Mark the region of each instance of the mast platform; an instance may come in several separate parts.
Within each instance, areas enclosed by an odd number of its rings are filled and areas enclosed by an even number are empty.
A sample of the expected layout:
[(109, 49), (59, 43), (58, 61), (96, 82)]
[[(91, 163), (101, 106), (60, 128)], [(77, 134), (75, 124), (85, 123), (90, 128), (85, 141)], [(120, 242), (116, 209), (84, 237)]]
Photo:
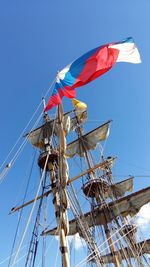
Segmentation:
[(84, 193), (87, 197), (91, 197), (92, 198), (96, 196), (96, 195), (100, 193), (100, 190), (102, 190), (104, 194), (107, 193), (108, 193), (109, 189), (109, 185), (104, 179), (100, 178), (101, 179), (92, 179), (87, 182), (82, 188)]
[[(47, 164), (46, 169), (48, 172), (50, 168), (49, 167), (50, 163), (51, 165), (55, 160), (57, 163), (58, 159), (58, 152), (55, 150), (53, 150), (49, 155)], [(39, 157), (38, 162), (38, 164), (41, 169), (45, 169), (44, 168), (47, 156), (47, 154), (50, 152), (46, 151), (44, 152), (42, 152)]]

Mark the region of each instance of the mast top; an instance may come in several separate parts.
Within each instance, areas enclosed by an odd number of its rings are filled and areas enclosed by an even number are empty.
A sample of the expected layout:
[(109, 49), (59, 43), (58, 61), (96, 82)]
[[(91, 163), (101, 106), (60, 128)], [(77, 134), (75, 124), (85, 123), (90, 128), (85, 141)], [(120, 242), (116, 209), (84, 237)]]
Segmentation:
[[(46, 104), (45, 98), (43, 96), (42, 98), (43, 107), (44, 109), (42, 110), (45, 110)], [(47, 112), (45, 111), (42, 112), (45, 114), (47, 114)]]

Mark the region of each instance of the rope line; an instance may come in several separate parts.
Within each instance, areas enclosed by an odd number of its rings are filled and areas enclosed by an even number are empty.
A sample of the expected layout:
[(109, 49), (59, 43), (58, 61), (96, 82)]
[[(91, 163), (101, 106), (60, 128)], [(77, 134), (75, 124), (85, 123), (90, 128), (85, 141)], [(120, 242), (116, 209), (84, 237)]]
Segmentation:
[(44, 167), (40, 181), (38, 189), (36, 194), (35, 199), (33, 203), (32, 209), (31, 209), (28, 220), (25, 227), (22, 237), (20, 242), (15, 256), (13, 262), (11, 266), (12, 267), (15, 265), (16, 261), (17, 258), (23, 242), (28, 228), (30, 222), (32, 217), (36, 202), (36, 198), (37, 198), (42, 184), (44, 177), (45, 173), (48, 160), (49, 156), (49, 154), (48, 152), (46, 159)]
[[(95, 254), (94, 253), (93, 251), (92, 253), (87, 256), (89, 257), (87, 257), (75, 266), (75, 267), (79, 267), (88, 262), (95, 257), (91, 255)], [(131, 230), (127, 233), (122, 236), (116, 240), (114, 241), (112, 245), (108, 245), (100, 252), (102, 253), (113, 245), (118, 242), (118, 240), (124, 239), (122, 238), (127, 235), (132, 231), (133, 231), (133, 229)], [(112, 235), (113, 237), (116, 233), (113, 234), (109, 237), (111, 238), (106, 239), (102, 244), (98, 246), (98, 248), (102, 247), (108, 240), (112, 238)], [(121, 228), (125, 226), (127, 224), (124, 224)], [(120, 229), (116, 231), (116, 232), (120, 231)], [(137, 226), (133, 227), (136, 228), (136, 227)]]
[[(19, 227), (21, 220), (23, 209), (21, 209), (19, 216), (19, 218), (15, 234), (13, 243), (11, 251), (10, 259), (9, 260), (8, 267), (10, 266), (11, 261), (14, 248), (18, 232), (19, 228)], [(24, 196), (22, 203), (22, 205), (24, 204), (26, 197), (29, 186), (29, 185), (31, 178), (33, 167), (35, 159), (36, 153), (35, 151), (32, 164), (31, 169), (27, 183), (27, 184)]]
[[(12, 167), (19, 156), (23, 150), (28, 140), (27, 137), (26, 137), (22, 143), (13, 157), (10, 163), (10, 167), (7, 167), (6, 165), (6, 167), (3, 171), (0, 176), (0, 184), (2, 183), (8, 172)], [(32, 131), (35, 126), (36, 128), (36, 126), (41, 118), (42, 116), (42, 112), (39, 117), (33, 126), (31, 130)]]
[[(110, 237), (110, 238), (106, 239), (102, 244), (98, 246), (99, 249), (111, 238), (118, 232), (125, 226), (134, 219), (132, 217), (128, 222), (122, 225), (120, 229), (116, 230), (117, 231), (113, 233)], [(87, 257), (75, 266), (75, 267), (79, 267), (88, 262), (93, 258), (95, 257), (93, 256), (92, 255), (95, 253), (93, 251), (92, 253), (88, 255), (88, 257)], [(135, 225), (132, 229), (122, 236), (114, 241), (113, 244), (113, 245), (119, 241), (117, 240), (120, 240), (124, 238), (124, 236), (128, 235), (129, 233), (133, 231), (133, 229), (137, 229), (136, 228), (136, 227)], [(104, 249), (100, 252), (102, 253), (110, 247), (111, 246), (106, 246), (105, 249)], [(92, 256), (92, 257), (90, 257), (90, 256)], [(90, 258), (89, 260), (89, 256)]]
[[(0, 184), (1, 184), (5, 177), (9, 169), (10, 169), (17, 159), (22, 150), (26, 144), (27, 142), (27, 137), (26, 137), (13, 157), (10, 161), (10, 163), (6, 165), (6, 166), (0, 175)], [(21, 138), (24, 134), (27, 128), (30, 124), (34, 117), (38, 111), (40, 107), (43, 102), (43, 100), (41, 100), (40, 104), (38, 106), (31, 117), (29, 121), (22, 131), (17, 140), (13, 146), (4, 160), (0, 167), (0, 171), (8, 159), (9, 157), (12, 153), (19, 142)], [(48, 94), (55, 82), (56, 78), (55, 78), (46, 92), (44, 98), (46, 98)], [(40, 119), (43, 113), (43, 110), (42, 112), (39, 116), (36, 122), (32, 128), (31, 131), (32, 131), (36, 124)]]
[(0, 167), (1, 170), (2, 168), (6, 162), (12, 152), (22, 137), (25, 131), (31, 122), (37, 112), (40, 107), (42, 103), (42, 100), (39, 105), (33, 114), (31, 118), (25, 127), (22, 131), (20, 135), (10, 151), (3, 162)]
[[(6, 257), (5, 259), (0, 262), (0, 266), (1, 265), (7, 261), (8, 261), (11, 256)], [(28, 246), (28, 244), (24, 245), (21, 249), (22, 250)], [(15, 255), (16, 252), (15, 251), (12, 255), (12, 256)]]
[[(44, 254), (44, 258), (46, 256), (51, 245), (55, 238), (55, 234), (52, 239), (50, 241)], [(40, 260), (37, 266), (37, 267), (41, 266), (42, 260)]]

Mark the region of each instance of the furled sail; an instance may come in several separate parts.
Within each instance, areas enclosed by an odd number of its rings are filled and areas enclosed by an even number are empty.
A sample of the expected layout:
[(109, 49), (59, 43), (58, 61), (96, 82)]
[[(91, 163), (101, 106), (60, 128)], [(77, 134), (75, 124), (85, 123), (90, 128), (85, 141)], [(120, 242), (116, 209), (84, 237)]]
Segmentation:
[(81, 157), (85, 156), (84, 155), (85, 149), (88, 150), (94, 150), (96, 147), (98, 142), (106, 140), (109, 134), (109, 125), (111, 121), (109, 121), (104, 124), (100, 126), (92, 131), (86, 134), (72, 142), (67, 145), (66, 152), (66, 156), (70, 158), (71, 158), (76, 155), (78, 155)]
[[(101, 225), (104, 223), (103, 218), (104, 211), (108, 219), (108, 222), (110, 222), (116, 217), (120, 215), (124, 217), (130, 214), (132, 216), (136, 215), (139, 211), (141, 207), (149, 202), (150, 202), (150, 187), (141, 190), (137, 192), (133, 193), (118, 200), (108, 203), (106, 208), (105, 206), (99, 207), (92, 211), (85, 214), (84, 215), (89, 226), (90, 227)], [(80, 235), (80, 227), (77, 220), (75, 219), (74, 219), (69, 222), (69, 235), (73, 235), (77, 233), (78, 231)], [(45, 235), (57, 235), (56, 228), (55, 228), (43, 233)]]

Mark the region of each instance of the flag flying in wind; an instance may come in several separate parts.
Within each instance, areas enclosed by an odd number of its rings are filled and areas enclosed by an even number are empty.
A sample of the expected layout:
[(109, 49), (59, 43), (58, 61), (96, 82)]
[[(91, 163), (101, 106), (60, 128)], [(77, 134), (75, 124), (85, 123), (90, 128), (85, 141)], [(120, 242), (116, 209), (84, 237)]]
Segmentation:
[(92, 81), (106, 72), (111, 69), (113, 65), (117, 62), (141, 63), (141, 61), (139, 53), (133, 39), (130, 37), (122, 41), (116, 42), (110, 44), (106, 44), (98, 47), (88, 52), (82, 56), (66, 67), (61, 71), (57, 74), (56, 81), (52, 94), (46, 106), (44, 111), (46, 111), (57, 105), (61, 103), (63, 96), (70, 98), (75, 98), (75, 88), (82, 86)]

